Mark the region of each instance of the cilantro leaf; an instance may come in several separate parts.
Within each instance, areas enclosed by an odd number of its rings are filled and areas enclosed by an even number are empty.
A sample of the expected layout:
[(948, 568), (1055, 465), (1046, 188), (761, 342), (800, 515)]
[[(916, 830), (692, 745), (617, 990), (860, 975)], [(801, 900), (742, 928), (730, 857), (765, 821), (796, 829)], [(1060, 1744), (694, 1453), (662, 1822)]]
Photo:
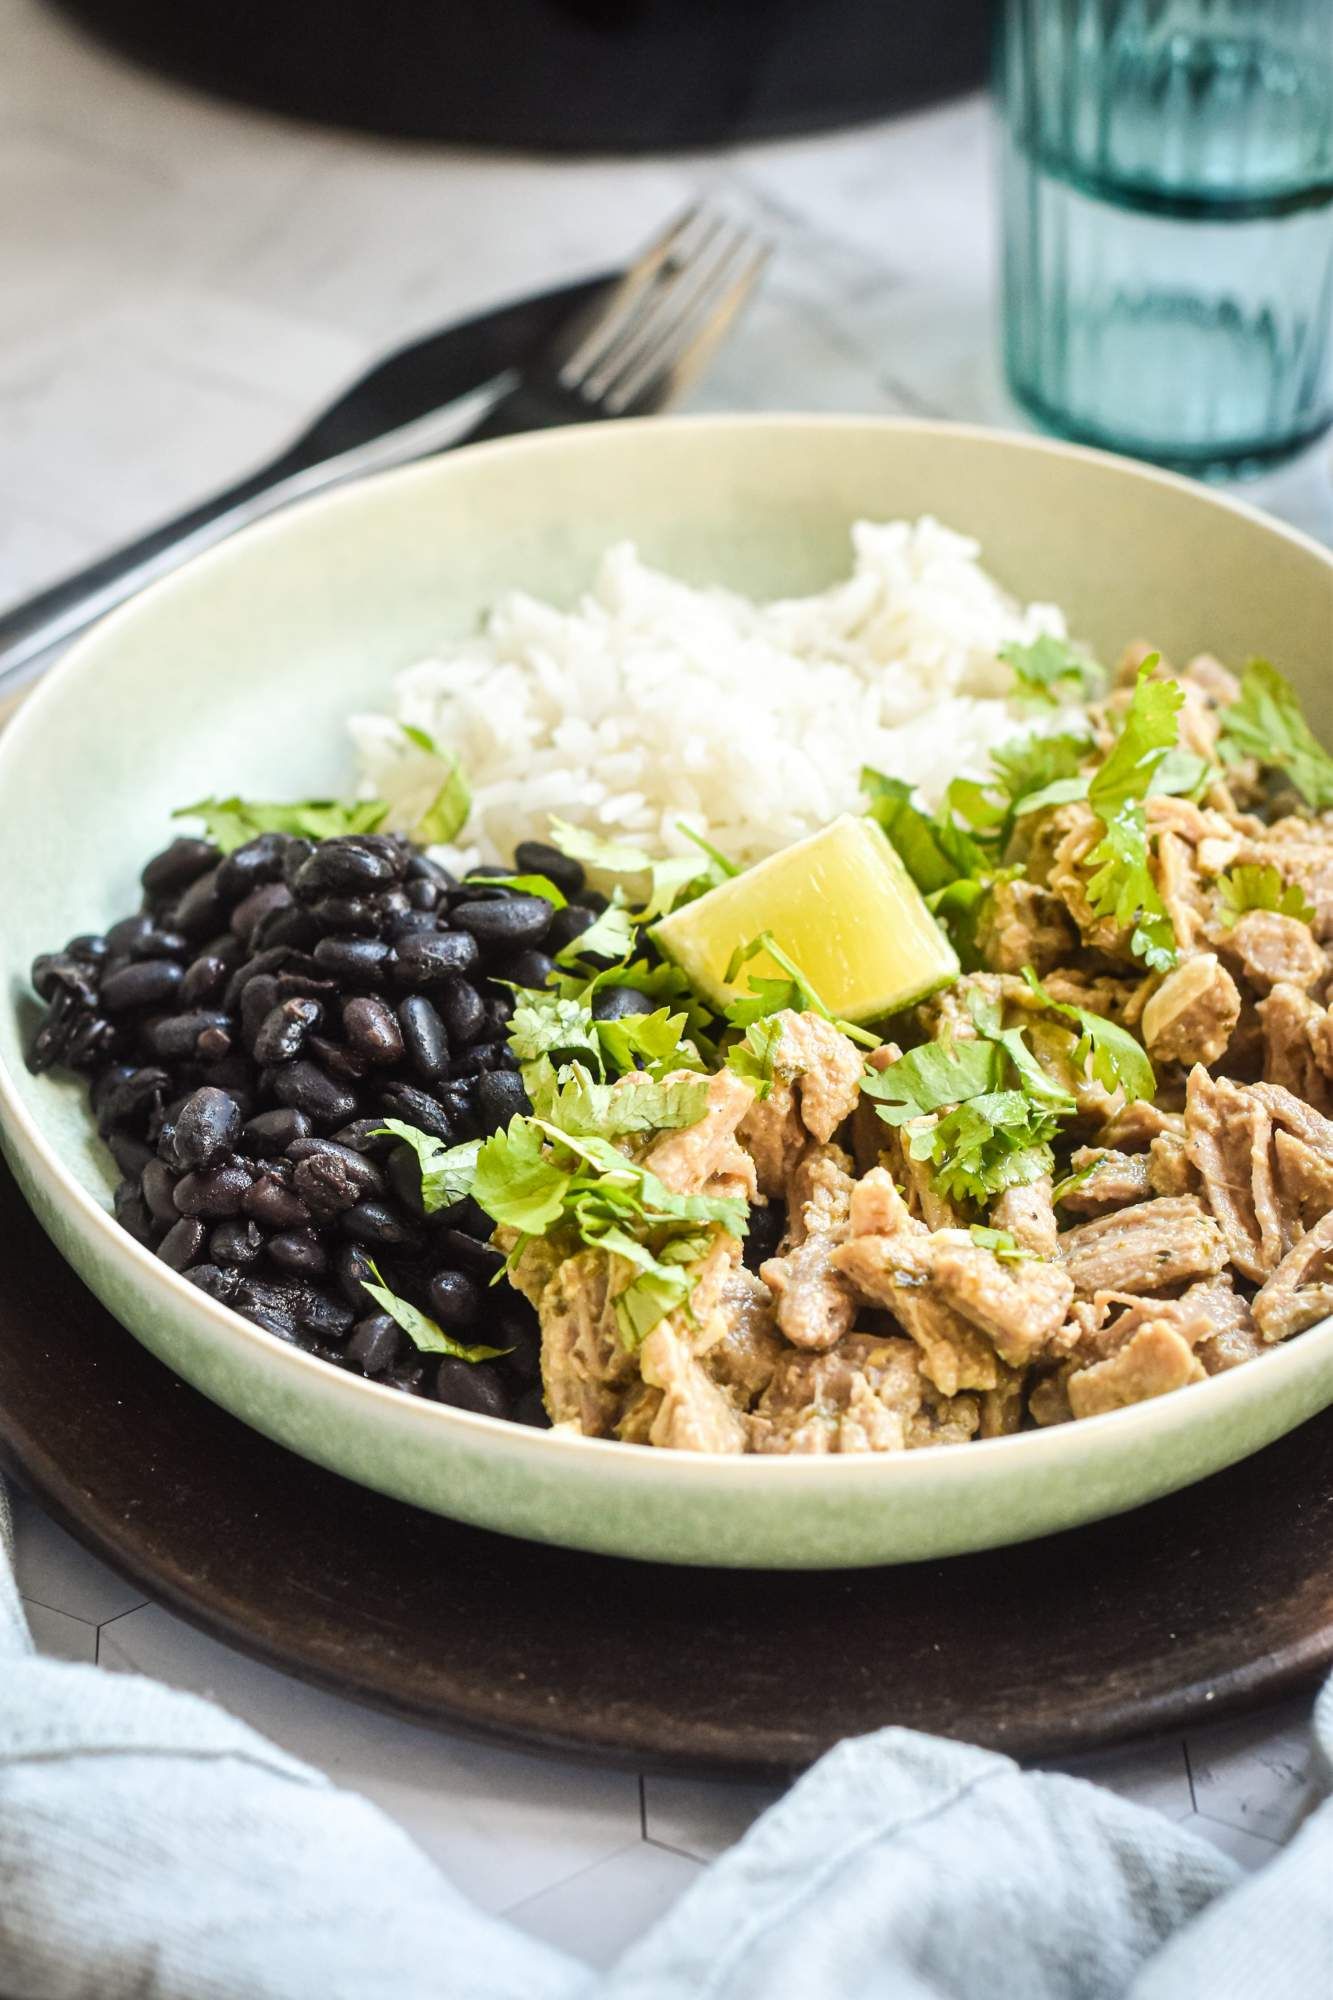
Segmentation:
[(683, 820), (677, 820), (676, 825), (678, 831), (692, 842), (703, 852), (710, 864), (710, 886), (716, 886), (723, 880), (734, 878), (743, 872), (740, 866), (732, 861)]
[(774, 1078), (774, 1057), (783, 1032), (781, 1022), (774, 1016), (757, 1019), (748, 1024), (740, 1040), (733, 1044), (726, 1055), (726, 1066), (754, 1088), (757, 1099), (762, 1100), (770, 1094)]
[(471, 792), (462, 774), (461, 767), (456, 758), (434, 798), (412, 829), (411, 839), (424, 846), (448, 844), (455, 840), (465, 825), (471, 810)]
[(600, 1066), (600, 1047), (591, 1011), (586, 999), (563, 995), (558, 989), (517, 989), (517, 1003), (508, 1028), (508, 1046), (520, 1065), (561, 1052), (590, 1058)]
[(567, 907), (567, 899), (562, 891), (545, 874), (488, 875), (481, 878), (487, 886), (509, 888), (519, 893), (538, 896), (550, 902), (557, 911)]
[(969, 1234), (978, 1246), (988, 1250), (1003, 1262), (1016, 1262), (1034, 1260), (1037, 1254), (1019, 1245), (1012, 1233), (1005, 1230), (974, 1223), (969, 1226)]
[(1312, 810), (1320, 811), (1333, 807), (1333, 758), (1323, 749), (1306, 720), (1298, 696), (1286, 678), (1266, 659), (1253, 659), (1244, 671), (1239, 699), (1225, 711), (1219, 745), (1220, 754), (1229, 764), (1253, 756), (1263, 765), (1284, 772)]
[(1279, 870), (1272, 864), (1241, 864), (1218, 878), (1217, 884), (1222, 904), (1221, 922), (1226, 929), (1234, 928), (1241, 916), (1252, 910), (1263, 910), (1294, 918), (1307, 924), (1312, 922), (1316, 913), (1298, 883), (1284, 886)]
[(473, 1363), (498, 1357), (512, 1351), (485, 1345), (468, 1345), (458, 1342), (427, 1315), (385, 1286), (381, 1274), (373, 1261), (367, 1260), (375, 1282), (362, 1280), (364, 1288), (422, 1352), (442, 1354)]
[(622, 903), (614, 898), (586, 930), (577, 936), (555, 954), (555, 963), (563, 966), (590, 956), (624, 960), (632, 949), (635, 937), (634, 921)]
[(1076, 1108), (1076, 1103), (1069, 1093), (1042, 1068), (1024, 1040), (1021, 1028), (1004, 1029), (1000, 1004), (974, 989), (966, 995), (970, 1016), (979, 1036), (1005, 1052), (1017, 1073), (1024, 1093), (1032, 1100), (1071, 1115)]
[(423, 1206), (428, 1215), (453, 1206), (471, 1192), (481, 1142), (475, 1139), (450, 1147), (437, 1138), (394, 1118), (386, 1117), (380, 1130), (392, 1134), (411, 1148), (416, 1155), (420, 1171)]
[(226, 854), (264, 832), (279, 832), (318, 840), (373, 831), (381, 825), (390, 808), (380, 800), (348, 802), (313, 800), (289, 803), (248, 801), (236, 796), (220, 799), (211, 796), (173, 811), (172, 819), (191, 818), (203, 820), (208, 838)]
[(1033, 735), (1015, 739), (997, 747), (990, 755), (997, 782), (1007, 797), (1010, 819), (1085, 796), (1090, 778), (1082, 769), (1093, 748), (1091, 737), (1067, 732), (1051, 735)]
[(619, 1072), (627, 1072), (642, 1063), (647, 1068), (670, 1066), (680, 1057), (685, 1025), (685, 1014), (673, 1014), (665, 1007), (647, 1015), (627, 1015), (616, 1019), (596, 1021), (595, 1030), (604, 1058)]
[(1130, 933), (1130, 947), (1152, 970), (1167, 971), (1178, 961), (1172, 922), (1151, 874), (1145, 800), (1166, 754), (1177, 746), (1177, 716), (1185, 696), (1176, 682), (1149, 678), (1157, 656), (1152, 656), (1141, 668), (1120, 735), (1088, 785), (1087, 802), (1102, 823), (1103, 833), (1084, 858), (1089, 900), (1094, 914), (1108, 917)]
[(1029, 644), (1011, 643), (1000, 648), (998, 658), (1012, 668), (1021, 693), (1030, 700), (1048, 706), (1057, 706), (1063, 700), (1088, 700), (1100, 693), (1105, 683), (1105, 670), (1085, 651), (1064, 638), (1043, 634)]
[(880, 1072), (868, 1072), (862, 1079), (862, 1093), (876, 1101), (881, 1120), (892, 1125), (996, 1091), (1003, 1080), (1003, 1054), (995, 1045), (984, 1040), (928, 1042), (904, 1054)]
[(1090, 1057), (1093, 1077), (1109, 1092), (1122, 1088), (1127, 1102), (1153, 1100), (1157, 1087), (1151, 1060), (1139, 1042), (1125, 1028), (1092, 1011), (1055, 1000), (1047, 992), (1031, 966), (1025, 967), (1023, 975), (1031, 991), (1045, 1006), (1078, 1024), (1081, 1036), (1072, 1054), (1076, 1063), (1086, 1063)]
[(524, 1235), (543, 1235), (560, 1217), (573, 1177), (571, 1172), (563, 1171), (545, 1147), (542, 1130), (533, 1121), (516, 1115), (507, 1127), (481, 1143), (472, 1188), (473, 1197), (496, 1223), (516, 1229)]
[(664, 1080), (648, 1079), (617, 1085), (598, 1083), (583, 1065), (574, 1064), (567, 1078), (554, 1084), (534, 1100), (534, 1111), (543, 1119), (574, 1135), (594, 1134), (609, 1139), (636, 1133), (686, 1128), (702, 1119), (707, 1109), (708, 1079), (701, 1075)]
[(1054, 1112), (1033, 1105), (1020, 1090), (999, 1090), (973, 1097), (940, 1119), (906, 1128), (910, 1157), (929, 1161), (936, 1169), (932, 1182), (935, 1191), (954, 1201), (984, 1203), (1008, 1188), (1027, 1184), (1050, 1172), (1054, 1161), (1050, 1141), (1058, 1128)]
[(625, 899), (637, 922), (646, 924), (670, 912), (677, 904), (706, 887), (714, 886), (714, 880), (693, 856), (674, 856), (658, 859), (631, 844), (603, 838), (555, 817), (550, 820), (549, 839), (566, 855), (609, 874), (648, 879), (647, 896), (641, 901), (631, 896)]
[(913, 802), (913, 786), (864, 765), (860, 776), (861, 791), (868, 801), (867, 815), (876, 821), (893, 845), (917, 887), (927, 896), (964, 877), (980, 875), (989, 865), (988, 853), (974, 837), (945, 819), (931, 817)]

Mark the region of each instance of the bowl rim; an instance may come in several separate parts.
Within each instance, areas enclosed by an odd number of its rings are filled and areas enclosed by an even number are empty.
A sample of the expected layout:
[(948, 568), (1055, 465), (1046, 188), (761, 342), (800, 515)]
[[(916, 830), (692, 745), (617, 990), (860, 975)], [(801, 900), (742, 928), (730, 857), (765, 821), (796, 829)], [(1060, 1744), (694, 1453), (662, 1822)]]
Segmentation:
[[(7, 760), (21, 755), (28, 735), (100, 664), (101, 653), (129, 633), (146, 608), (194, 587), (196, 576), (243, 562), (251, 548), (283, 537), (293, 520), (358, 508), (371, 497), (449, 478), (451, 463), (559, 453), (566, 440), (683, 433), (833, 431), (957, 438), (986, 448), (1089, 463), (1129, 480), (1167, 487), (1203, 508), (1232, 515), (1315, 558), (1333, 580), (1333, 550), (1247, 501), (1214, 490), (1177, 473), (1090, 446), (978, 424), (880, 415), (748, 412), (602, 421), (486, 441), (366, 475), (300, 499), (200, 552), (97, 621), (46, 674), (0, 732), (0, 780)], [(292, 1371), (293, 1386), (391, 1414), (396, 1422), (475, 1446), (552, 1465), (573, 1447), (588, 1466), (621, 1467), (625, 1478), (652, 1481), (690, 1466), (695, 1482), (763, 1484), (752, 1454), (707, 1454), (670, 1447), (627, 1451), (622, 1441), (535, 1428), (402, 1392), (331, 1365), (247, 1320), (196, 1287), (136, 1241), (73, 1175), (16, 1088), (8, 1065), (0, 1055), (0, 1123), (90, 1237), (140, 1285), (157, 1286), (181, 1315), (196, 1314), (212, 1339), (251, 1348), (258, 1368)], [(943, 1478), (969, 1479), (1027, 1463), (1033, 1471), (1069, 1456), (1090, 1457), (1117, 1439), (1126, 1449), (1181, 1429), (1191, 1430), (1259, 1397), (1259, 1370), (1247, 1364), (1190, 1385), (1188, 1398), (1166, 1395), (1071, 1423), (970, 1441), (966, 1452), (937, 1444), (897, 1453), (839, 1454), (836, 1476), (827, 1454), (763, 1454), (769, 1476), (790, 1482)], [(1256, 1358), (1269, 1368), (1285, 1359), (1287, 1375), (1333, 1354), (1332, 1315)]]

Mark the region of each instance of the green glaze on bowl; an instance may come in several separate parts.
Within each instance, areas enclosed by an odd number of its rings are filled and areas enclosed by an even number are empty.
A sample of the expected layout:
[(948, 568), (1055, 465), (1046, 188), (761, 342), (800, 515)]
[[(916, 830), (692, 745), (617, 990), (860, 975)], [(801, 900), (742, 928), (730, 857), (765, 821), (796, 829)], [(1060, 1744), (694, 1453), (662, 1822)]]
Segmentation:
[(890, 1457), (710, 1458), (541, 1433), (414, 1399), (327, 1367), (226, 1311), (125, 1236), (108, 1214), (113, 1174), (74, 1082), (26, 1074), (27, 968), (36, 952), (132, 908), (140, 863), (166, 840), (171, 809), (210, 790), (286, 798), (345, 790), (351, 774), (343, 720), (352, 709), (384, 705), (393, 672), (472, 630), (498, 594), (516, 586), (568, 603), (582, 590), (607, 544), (633, 537), (646, 557), (690, 579), (772, 596), (818, 589), (846, 571), (851, 522), (930, 513), (981, 540), (988, 567), (1021, 597), (1055, 600), (1104, 656), (1143, 636), (1177, 659), (1206, 648), (1233, 662), (1262, 650), (1300, 685), (1317, 724), (1332, 725), (1333, 563), (1325, 550), (1248, 509), (1160, 472), (1073, 447), (940, 425), (827, 418), (702, 419), (587, 427), (477, 447), (338, 491), (240, 535), (104, 621), (38, 689), (0, 740), (0, 1133), (26, 1196), (72, 1266), (120, 1320), (171, 1368), (241, 1418), (311, 1459), (404, 1500), (507, 1533), (641, 1558), (718, 1565), (823, 1567), (904, 1561), (1006, 1544), (1126, 1509), (1194, 1481), (1258, 1449), (1333, 1402), (1333, 1321), (1248, 1366), (1129, 1410), (1046, 1431)]

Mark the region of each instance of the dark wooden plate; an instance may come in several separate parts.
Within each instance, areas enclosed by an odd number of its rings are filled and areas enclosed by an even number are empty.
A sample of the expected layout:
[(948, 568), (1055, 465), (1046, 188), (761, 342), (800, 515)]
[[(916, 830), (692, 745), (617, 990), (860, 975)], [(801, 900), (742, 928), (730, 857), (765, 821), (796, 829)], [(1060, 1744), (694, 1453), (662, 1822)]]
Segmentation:
[(1333, 1659), (1333, 1411), (1235, 1469), (1131, 1515), (1015, 1549), (904, 1568), (808, 1575), (677, 1570), (569, 1553), (470, 1530), (363, 1490), (261, 1438), (176, 1379), (118, 1326), (71, 1274), (0, 1167), (0, 1454), (77, 1537), (194, 1623), (272, 1665), (404, 1714), (649, 1767), (785, 1770), (807, 1763), (841, 1737), (893, 1722), (1046, 1757), (1212, 1716), (1306, 1685)]

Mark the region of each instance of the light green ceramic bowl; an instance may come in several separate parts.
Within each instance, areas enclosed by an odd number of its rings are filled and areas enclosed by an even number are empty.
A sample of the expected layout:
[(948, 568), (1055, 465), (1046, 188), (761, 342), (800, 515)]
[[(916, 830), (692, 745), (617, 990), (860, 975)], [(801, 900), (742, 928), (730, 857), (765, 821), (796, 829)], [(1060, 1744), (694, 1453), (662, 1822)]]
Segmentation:
[(1063, 445), (935, 425), (817, 418), (753, 418), (608, 425), (488, 445), (347, 488), (240, 536), (106, 620), (39, 689), (0, 739), (0, 973), (0, 1112), (6, 1153), (42, 1223), (91, 1290), (171, 1369), (267, 1435), (352, 1479), (427, 1508), (517, 1535), (636, 1557), (712, 1565), (816, 1567), (889, 1563), (1005, 1544), (1124, 1510), (1200, 1478), (1262, 1447), (1333, 1401), (1333, 1321), (1254, 1364), (1150, 1404), (1064, 1428), (894, 1457), (718, 1459), (553, 1436), (402, 1396), (312, 1360), (206, 1298), (117, 1229), (108, 1211), (113, 1176), (74, 1083), (26, 1074), (20, 1017), (32, 955), (133, 907), (140, 863), (165, 840), (171, 808), (211, 790), (293, 798), (347, 787), (346, 713), (383, 704), (393, 672), (474, 627), (496, 595), (516, 585), (567, 602), (586, 584), (605, 545), (632, 536), (648, 558), (690, 579), (767, 595), (811, 591), (845, 571), (852, 521), (929, 513), (981, 539), (989, 567), (1020, 596), (1061, 602), (1074, 628), (1110, 655), (1140, 635), (1179, 658), (1206, 647), (1233, 661), (1262, 649), (1300, 684), (1317, 722), (1332, 724), (1333, 566), (1326, 551), (1248, 510), (1168, 475)]

